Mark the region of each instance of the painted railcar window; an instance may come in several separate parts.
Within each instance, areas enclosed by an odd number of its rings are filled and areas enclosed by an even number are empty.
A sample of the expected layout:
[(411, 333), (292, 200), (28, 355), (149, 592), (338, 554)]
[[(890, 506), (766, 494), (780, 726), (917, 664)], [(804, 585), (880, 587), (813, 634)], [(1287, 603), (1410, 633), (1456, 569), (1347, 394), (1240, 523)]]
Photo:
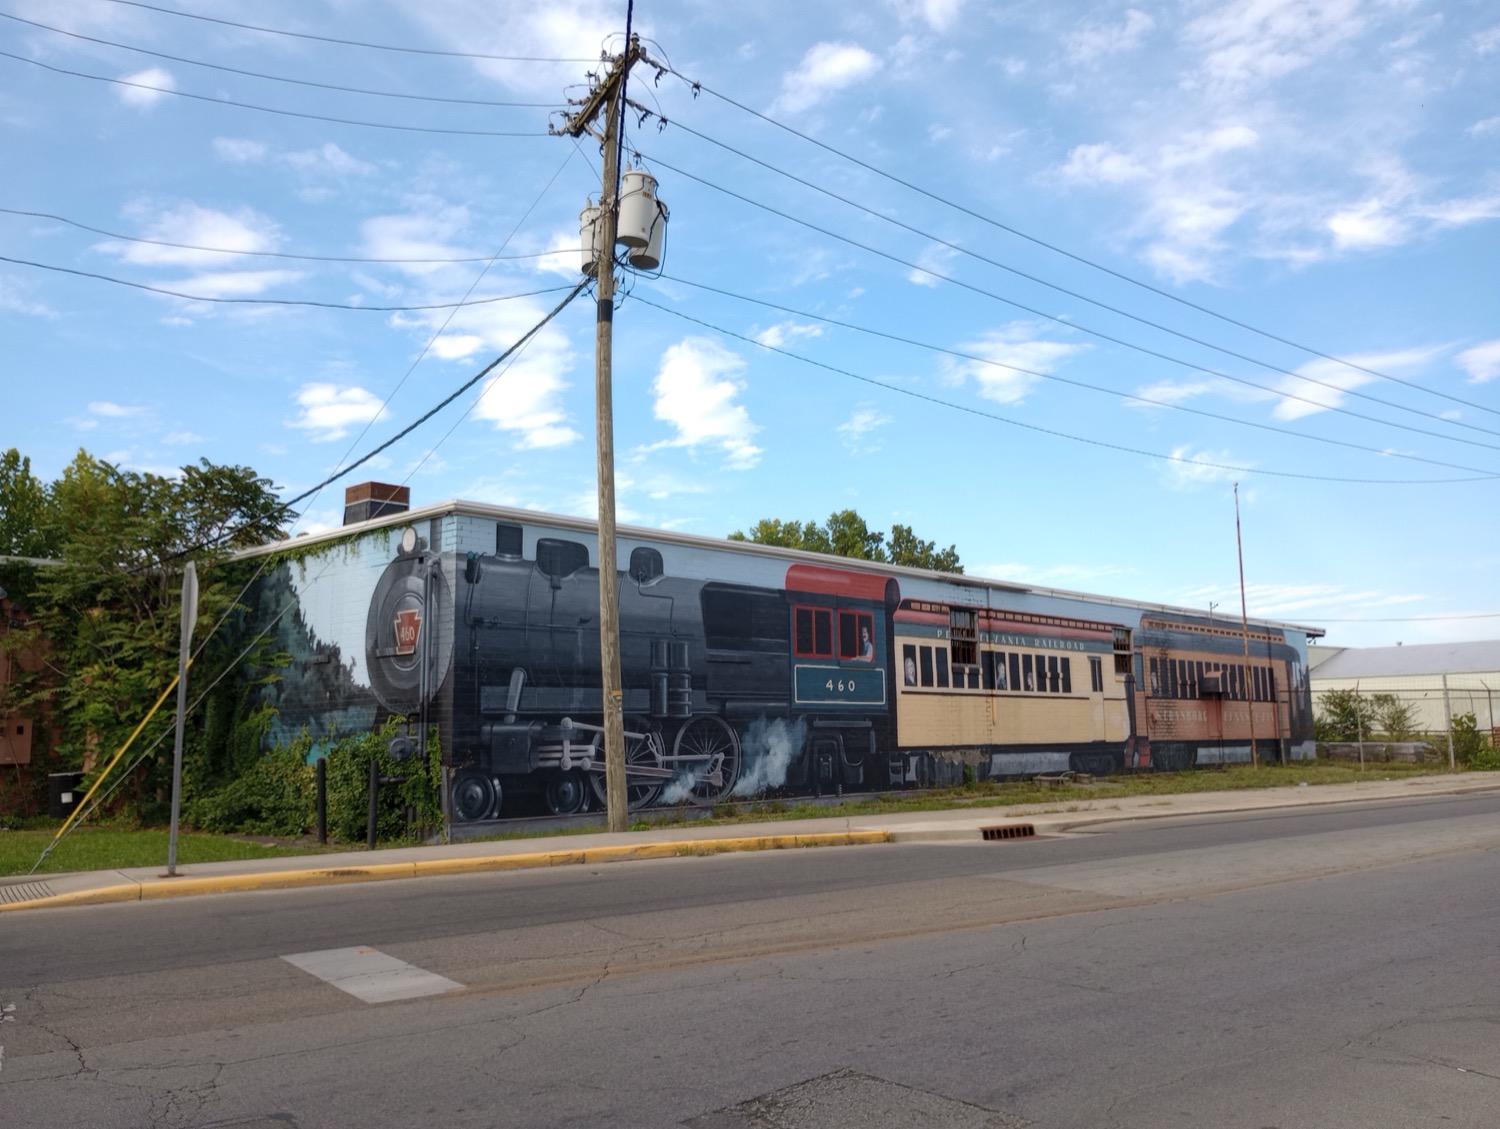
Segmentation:
[(1006, 668), (1006, 655), (1001, 652), (985, 652), (983, 658), (984, 688), (989, 690), (1006, 691), (1008, 687)]
[(903, 667), (904, 685), (909, 686), (918, 686), (917, 649), (915, 645), (907, 644), (903, 646)]
[(951, 658), (955, 665), (976, 665), (978, 661), (977, 632), (977, 614), (973, 609), (950, 609), (950, 627), (949, 631)]
[(833, 658), (832, 626), (832, 609), (798, 606), (795, 609), (795, 653), (798, 657)]
[(1028, 692), (1033, 692), (1036, 688), (1033, 664), (1034, 660), (1032, 655), (1026, 653), (1022, 658), (1022, 688)]
[(843, 661), (875, 661), (873, 619), (871, 614), (844, 611), (839, 613), (839, 656)]
[(930, 687), (934, 686), (932, 647), (923, 645), (920, 649), (921, 686)]
[(1116, 674), (1130, 674), (1132, 669), (1131, 652), (1131, 633), (1129, 629), (1121, 628), (1113, 628), (1113, 645)]
[(936, 647), (934, 656), (936, 661), (937, 671), (937, 686), (945, 688), (949, 686), (949, 654), (947, 649)]
[(1059, 659), (1061, 674), (1061, 692), (1065, 694), (1072, 694), (1072, 689), (1071, 670), (1070, 657), (1064, 656)]
[(1023, 684), (1020, 662), (1020, 656), (1013, 652), (1008, 655), (1008, 666), (1010, 678), (1010, 689), (1017, 691), (1022, 690)]
[(1090, 669), (1091, 691), (1096, 692), (1102, 692), (1104, 688), (1102, 666), (1102, 659), (1095, 657), (1089, 657), (1089, 663)]
[(707, 648), (718, 650), (742, 650), (784, 654), (789, 642), (785, 600), (781, 594), (724, 587), (705, 586), (701, 596)]

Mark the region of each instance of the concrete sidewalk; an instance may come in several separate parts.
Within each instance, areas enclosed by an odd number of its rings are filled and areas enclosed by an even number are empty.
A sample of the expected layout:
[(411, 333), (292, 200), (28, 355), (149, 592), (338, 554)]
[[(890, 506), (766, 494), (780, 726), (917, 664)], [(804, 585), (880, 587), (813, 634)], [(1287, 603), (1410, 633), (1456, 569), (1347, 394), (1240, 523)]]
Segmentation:
[(176, 878), (168, 878), (156, 867), (0, 879), (0, 912), (258, 890), (623, 861), (743, 851), (905, 842), (973, 840), (1059, 834), (1129, 820), (1271, 810), (1319, 805), (1395, 800), (1500, 790), (1500, 773), (1467, 773), (1340, 784), (1133, 797), (1094, 801), (1071, 798), (1054, 803), (863, 816), (833, 816), (804, 820), (534, 838), (182, 865)]

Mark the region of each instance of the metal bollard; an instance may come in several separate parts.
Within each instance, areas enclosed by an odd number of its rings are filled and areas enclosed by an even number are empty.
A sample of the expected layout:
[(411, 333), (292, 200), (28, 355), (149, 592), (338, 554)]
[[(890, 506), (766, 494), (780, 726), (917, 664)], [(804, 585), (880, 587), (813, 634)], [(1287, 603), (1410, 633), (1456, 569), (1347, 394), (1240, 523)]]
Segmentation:
[(326, 757), (318, 757), (315, 768), (316, 800), (316, 828), (318, 843), (327, 845), (327, 776)]
[(367, 828), (367, 850), (376, 850), (378, 813), (378, 794), (380, 782), (378, 759), (372, 756), (369, 765), (369, 798)]

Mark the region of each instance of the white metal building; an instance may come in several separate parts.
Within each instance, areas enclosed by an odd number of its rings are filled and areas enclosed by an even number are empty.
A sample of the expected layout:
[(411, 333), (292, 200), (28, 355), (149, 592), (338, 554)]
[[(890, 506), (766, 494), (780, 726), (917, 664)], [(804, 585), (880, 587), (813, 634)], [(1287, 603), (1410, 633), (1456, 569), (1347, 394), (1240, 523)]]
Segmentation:
[(1323, 693), (1332, 690), (1356, 690), (1363, 696), (1391, 693), (1416, 708), (1416, 729), (1427, 732), (1444, 732), (1448, 715), (1474, 714), (1480, 729), (1500, 740), (1500, 716), (1495, 711), (1500, 702), (1500, 640), (1365, 648), (1334, 648), (1318, 646), (1309, 647), (1310, 682), (1315, 705)]

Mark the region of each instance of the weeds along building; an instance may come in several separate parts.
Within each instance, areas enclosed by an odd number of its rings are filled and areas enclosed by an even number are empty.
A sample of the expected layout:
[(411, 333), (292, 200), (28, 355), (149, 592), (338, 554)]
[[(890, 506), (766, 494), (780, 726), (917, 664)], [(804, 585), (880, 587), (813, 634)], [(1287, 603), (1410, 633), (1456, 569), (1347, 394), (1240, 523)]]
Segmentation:
[[(618, 584), (628, 791), (634, 807), (778, 794), (858, 792), (1070, 771), (1095, 774), (1249, 761), (1253, 751), (1262, 760), (1302, 759), (1314, 755), (1306, 644), (1318, 628), (1210, 617), (1200, 611), (925, 571), (677, 533), (621, 527)], [(275, 707), (267, 742), (286, 743), (303, 733), (322, 743), (404, 717), (414, 738), (435, 732), (449, 785), (444, 799), (457, 822), (601, 807), (604, 790), (595, 522), (457, 501), (408, 510), (406, 489), (370, 483), (348, 489), (345, 528), (241, 553), (261, 569), (249, 595), (248, 628), (283, 656), (274, 678), (252, 686), (252, 704)]]

